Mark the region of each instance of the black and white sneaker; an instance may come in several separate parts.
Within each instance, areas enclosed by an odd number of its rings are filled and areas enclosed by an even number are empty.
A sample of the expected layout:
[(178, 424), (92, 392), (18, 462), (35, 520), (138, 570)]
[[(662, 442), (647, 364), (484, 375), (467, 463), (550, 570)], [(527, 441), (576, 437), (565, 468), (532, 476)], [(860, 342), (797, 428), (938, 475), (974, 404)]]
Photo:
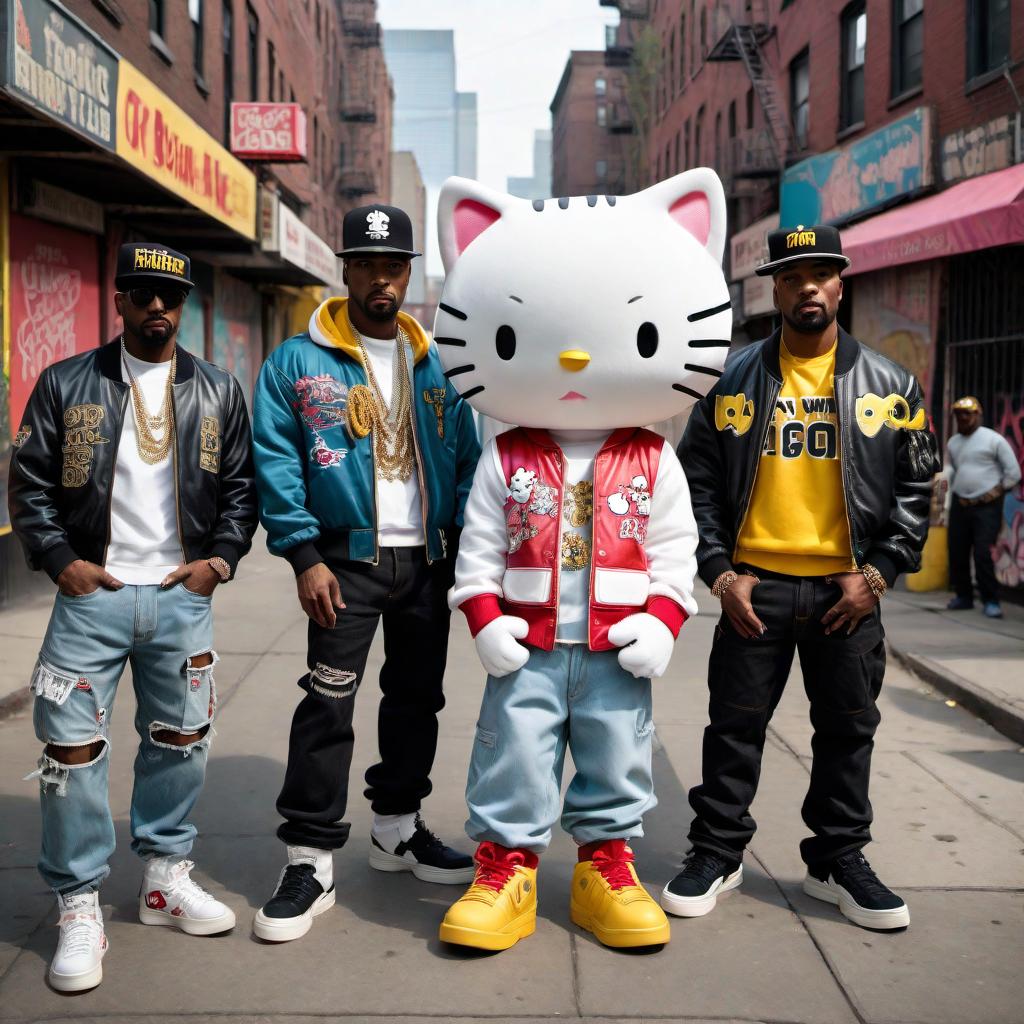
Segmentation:
[(304, 935), (310, 930), (314, 918), (335, 905), (335, 890), (333, 884), (326, 890), (317, 878), (315, 864), (308, 862), (291, 862), (284, 869), (273, 897), (257, 912), (253, 925), (254, 934), (261, 939), (274, 942), (291, 941)]
[(471, 856), (459, 852), (447, 846), (426, 827), (420, 816), (416, 814), (414, 820), (414, 829), (409, 839), (403, 841), (397, 828), (389, 829), (385, 832), (374, 829), (371, 833), (369, 864), (375, 869), (388, 872), (411, 871), (416, 878), (425, 881), (446, 884), (465, 884), (472, 881), (475, 871), (475, 865)]
[(862, 853), (858, 850), (838, 858), (829, 864), (810, 866), (803, 884), (804, 892), (815, 898), (838, 906), (841, 913), (856, 924), (867, 929), (890, 930), (908, 927), (910, 920), (909, 909), (903, 900), (882, 883)]
[(697, 917), (706, 915), (714, 909), (719, 895), (738, 887), (742, 881), (742, 864), (711, 851), (694, 847), (686, 856), (682, 871), (664, 887), (659, 902), (666, 912), (683, 917)]

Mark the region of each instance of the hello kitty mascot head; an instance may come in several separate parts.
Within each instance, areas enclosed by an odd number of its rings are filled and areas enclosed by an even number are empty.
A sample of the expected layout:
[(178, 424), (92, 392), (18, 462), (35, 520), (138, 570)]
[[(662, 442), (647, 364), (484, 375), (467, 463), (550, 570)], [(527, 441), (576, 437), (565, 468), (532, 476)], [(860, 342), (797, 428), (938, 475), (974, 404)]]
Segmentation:
[[(447, 274), (433, 333), (447, 377), (479, 413), (514, 426), (484, 447), (468, 502), (450, 603), (465, 613), (489, 677), (469, 773), (467, 832), (480, 843), (476, 857), (484, 876), (447, 913), (440, 937), (448, 942), (502, 949), (530, 931), (518, 929), (536, 895), (529, 875), (549, 840), (561, 766), (551, 761), (571, 737), (577, 779), (569, 786), (561, 821), (582, 848), (571, 903), (572, 918), (608, 945), (654, 944), (668, 940), (668, 920), (637, 882), (626, 840), (642, 834), (642, 813), (655, 803), (650, 772), (651, 678), (665, 673), (679, 629), (696, 608), (692, 595), (697, 535), (684, 474), (669, 443), (642, 425), (672, 418), (709, 390), (721, 373), (731, 334), (730, 296), (721, 266), (726, 230), (724, 193), (716, 173), (700, 167), (627, 197), (591, 196), (529, 202), (456, 177), (442, 187), (438, 216), (440, 247)], [(572, 701), (570, 676), (582, 670), (588, 700)], [(482, 910), (479, 884), (500, 892)], [(620, 894), (592, 906), (583, 892)]]

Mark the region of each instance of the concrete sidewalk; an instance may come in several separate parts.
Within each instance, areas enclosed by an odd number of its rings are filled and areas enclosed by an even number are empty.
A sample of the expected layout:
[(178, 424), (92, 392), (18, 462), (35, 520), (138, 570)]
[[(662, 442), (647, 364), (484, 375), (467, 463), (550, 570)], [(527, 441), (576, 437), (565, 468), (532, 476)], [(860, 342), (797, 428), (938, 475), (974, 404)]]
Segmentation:
[[(893, 664), (879, 700), (884, 720), (875, 744), (872, 795), (877, 820), (869, 856), (883, 878), (907, 897), (913, 920), (906, 933), (881, 934), (861, 930), (802, 892), (800, 801), (807, 786), (810, 745), (806, 698), (795, 675), (769, 728), (762, 783), (753, 811), (760, 826), (746, 858), (744, 884), (705, 919), (674, 920), (672, 942), (661, 950), (625, 953), (606, 950), (568, 921), (568, 888), (575, 856), (570, 839), (558, 832), (539, 874), (540, 914), (537, 933), (504, 954), (474, 956), (441, 945), (436, 938), (439, 919), (460, 890), (374, 872), (367, 863), (369, 810), (361, 795), (363, 770), (376, 759), (376, 676), (383, 655), (378, 637), (356, 705), (356, 745), (350, 790), (351, 842), (335, 856), (338, 903), (303, 940), (283, 945), (260, 944), (250, 936), (251, 916), (273, 889), (282, 861), (274, 802), (283, 774), (290, 716), (299, 694), (294, 681), (303, 669), (306, 629), (288, 566), (258, 550), (243, 563), (240, 578), (216, 597), (219, 711), (206, 788), (196, 810), (198, 879), (234, 908), (239, 924), (229, 936), (195, 938), (137, 922), (139, 864), (128, 848), (134, 699), (129, 685), (122, 686), (112, 720), (111, 797), (119, 846), (101, 896), (110, 940), (103, 984), (93, 992), (65, 998), (45, 986), (46, 969), (56, 941), (54, 903), (35, 870), (39, 839), (37, 784), (20, 781), (40, 754), (27, 707), (0, 723), (0, 1020), (194, 1022), (229, 1016), (239, 1024), (302, 1024), (327, 1017), (353, 1022), (456, 1020), (661, 1020), (804, 1024), (1007, 1024), (1021, 1020), (1019, 977), (1023, 935), (1024, 755), (1009, 741)], [(706, 720), (706, 664), (716, 620), (715, 603), (702, 592), (704, 612), (685, 626), (668, 676), (656, 684), (656, 786), (659, 800), (636, 847), (641, 876), (655, 892), (677, 871), (690, 815), (685, 793), (699, 780), (701, 737)], [(463, 849), (465, 775), (483, 677), (463, 620), (455, 617), (434, 787), (423, 811), (432, 828)]]
[(884, 620), (890, 651), (904, 665), (924, 680), (1019, 744), (1024, 745), (1024, 607), (1003, 603), (1004, 619), (994, 620), (983, 616), (980, 603), (972, 610), (953, 612), (945, 610), (950, 594), (939, 592), (915, 594), (900, 588), (887, 597), (883, 608)]

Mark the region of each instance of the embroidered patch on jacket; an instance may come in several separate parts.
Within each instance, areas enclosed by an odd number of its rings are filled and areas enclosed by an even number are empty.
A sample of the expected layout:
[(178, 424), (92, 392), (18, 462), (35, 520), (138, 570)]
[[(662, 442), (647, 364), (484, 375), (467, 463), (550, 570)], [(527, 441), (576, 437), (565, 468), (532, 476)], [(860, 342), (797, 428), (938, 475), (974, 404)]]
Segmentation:
[(18, 431), (11, 444), (16, 448), (21, 448), (30, 438), (32, 431), (32, 425), (23, 425)]
[(438, 437), (444, 439), (444, 404), (446, 393), (446, 388), (442, 387), (436, 387), (431, 389), (424, 389), (422, 393), (424, 402), (431, 406), (435, 415)]
[(292, 404), (311, 431), (316, 432), (344, 425), (348, 391), (348, 387), (328, 374), (304, 376), (292, 384), (298, 400)]
[(607, 504), (610, 511), (620, 518), (619, 535), (620, 539), (632, 539), (643, 545), (646, 539), (647, 526), (651, 510), (652, 497), (648, 480), (642, 475), (636, 475), (627, 483), (619, 484), (616, 491), (607, 497)]
[(314, 445), (310, 452), (310, 460), (318, 466), (326, 468), (339, 465), (348, 453), (348, 449), (331, 449), (321, 435), (317, 435)]
[(508, 490), (511, 503), (506, 502), (506, 523), (509, 553), (515, 553), (524, 543), (537, 535), (539, 529), (530, 523), (530, 515), (558, 517), (558, 503), (555, 488), (539, 480), (535, 471), (519, 466), (508, 482)]
[(62, 486), (69, 488), (81, 487), (89, 480), (96, 446), (109, 443), (109, 439), (102, 435), (99, 428), (106, 411), (98, 404), (82, 404), (66, 409), (63, 418), (65, 432), (63, 448)]
[(730, 430), (737, 436), (742, 436), (749, 430), (752, 424), (754, 415), (754, 405), (752, 400), (747, 399), (743, 392), (736, 395), (716, 395), (715, 414), (715, 424), (718, 431)]
[(926, 424), (926, 415), (923, 407), (911, 418), (909, 404), (903, 396), (898, 394), (891, 394), (883, 398), (870, 392), (856, 399), (855, 416), (859, 429), (869, 438), (877, 435), (885, 427), (892, 429), (905, 429), (916, 431), (923, 429)]
[(218, 418), (210, 416), (205, 416), (201, 418), (199, 463), (201, 469), (215, 473), (219, 473), (221, 444), (220, 441), (220, 426)]

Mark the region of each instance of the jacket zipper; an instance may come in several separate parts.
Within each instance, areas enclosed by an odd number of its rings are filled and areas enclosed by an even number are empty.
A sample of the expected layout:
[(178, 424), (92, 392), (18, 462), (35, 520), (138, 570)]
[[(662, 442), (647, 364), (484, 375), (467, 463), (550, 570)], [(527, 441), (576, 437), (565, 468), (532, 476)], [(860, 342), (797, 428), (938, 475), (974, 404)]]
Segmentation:
[[(372, 473), (371, 489), (373, 508), (374, 535), (375, 551), (374, 558), (371, 564), (377, 567), (380, 563), (379, 528), (379, 515), (377, 495), (377, 488), (378, 478), (374, 436), (372, 427), (368, 435), (370, 449)], [(364, 361), (362, 368), (364, 373), (364, 377), (367, 388), (370, 388), (369, 375), (365, 361), (369, 359), (369, 354), (364, 349), (361, 357)]]
[(176, 407), (174, 389), (172, 384), (170, 415), (171, 413), (171, 418), (167, 428), (173, 431), (173, 468), (175, 503), (176, 519), (176, 529), (182, 556), (182, 563), (186, 564), (188, 560), (183, 538), (181, 524), (181, 511), (179, 481), (179, 456), (178, 445), (179, 437), (176, 426)]
[(115, 436), (110, 485), (107, 502), (107, 524), (106, 535), (101, 564), (105, 567), (107, 559), (112, 527), (112, 500), (116, 475), (117, 458), (123, 427), (129, 389), (126, 386), (120, 398), (120, 415)]
[(730, 555), (730, 560), (734, 557), (739, 544), (740, 537), (749, 512), (749, 504), (756, 482), (757, 475), (767, 436), (775, 416), (775, 406), (782, 387), (774, 378), (770, 377), (770, 396), (766, 404), (769, 411), (764, 427), (760, 434), (760, 441), (754, 448), (752, 472), (748, 471), (749, 483), (744, 496), (742, 519), (736, 532), (733, 549)]
[(588, 648), (593, 651), (593, 626), (591, 610), (592, 606), (596, 601), (594, 594), (596, 571), (597, 539), (597, 513), (599, 504), (597, 500), (598, 490), (598, 475), (599, 461), (607, 440), (602, 445), (595, 457), (592, 479), (592, 498), (591, 525), (592, 529), (591, 546), (591, 562), (588, 595), (587, 626)]
[(836, 405), (836, 411), (839, 440), (839, 449), (844, 506), (848, 526), (851, 551), (855, 564), (859, 566), (861, 562), (861, 554), (858, 546), (855, 528), (849, 505), (848, 494), (850, 487), (848, 472), (848, 462), (846, 447), (846, 433), (844, 426), (846, 417), (840, 413), (843, 406), (839, 392), (839, 385), (841, 385), (845, 396), (847, 381), (845, 374), (838, 383), (833, 375), (833, 389)]
[[(557, 640), (557, 636), (559, 620), (559, 600), (561, 561), (561, 555), (564, 525), (564, 507), (566, 480), (566, 460), (560, 445), (556, 443), (560, 468), (560, 497), (558, 511), (558, 534), (556, 546), (554, 553), (552, 585), (554, 602), (555, 619), (553, 643)], [(589, 634), (589, 620), (588, 622), (588, 636)]]

